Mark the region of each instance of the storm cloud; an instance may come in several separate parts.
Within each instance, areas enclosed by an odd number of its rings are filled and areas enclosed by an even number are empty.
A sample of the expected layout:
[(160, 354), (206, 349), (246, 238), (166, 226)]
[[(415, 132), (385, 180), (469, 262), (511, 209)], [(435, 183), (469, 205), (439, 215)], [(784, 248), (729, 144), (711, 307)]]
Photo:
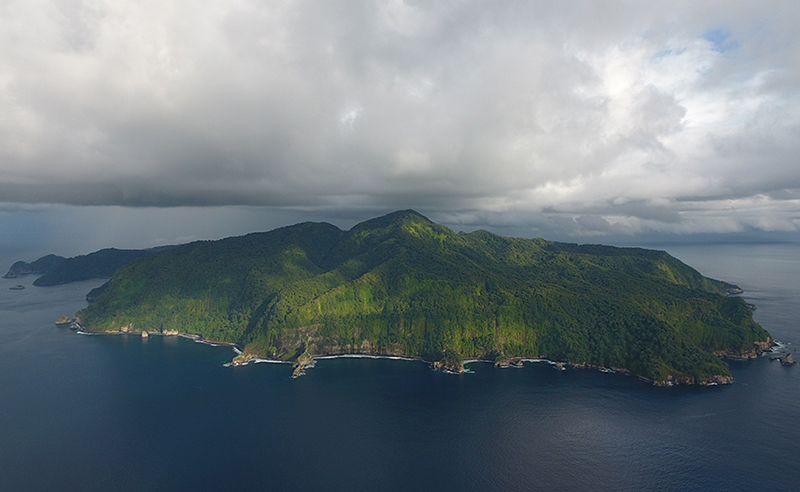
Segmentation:
[(608, 2), (349, 1), (147, 0), (10, 0), (0, 4), (0, 201), (9, 203), (141, 207), (244, 206), (329, 213), (416, 208), (450, 223), (472, 226), (509, 224), (577, 236), (658, 232), (684, 234), (749, 230), (796, 231), (800, 225), (800, 43), (796, 33), (800, 4), (782, 1)]

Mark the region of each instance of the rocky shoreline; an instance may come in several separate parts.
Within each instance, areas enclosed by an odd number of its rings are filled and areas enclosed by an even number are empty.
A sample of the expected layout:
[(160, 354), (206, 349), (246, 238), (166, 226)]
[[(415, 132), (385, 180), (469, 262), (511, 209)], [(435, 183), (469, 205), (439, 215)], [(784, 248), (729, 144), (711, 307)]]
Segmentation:
[[(606, 367), (593, 365), (586, 363), (574, 363), (563, 361), (557, 361), (541, 357), (531, 358), (527, 357), (513, 358), (505, 358), (500, 360), (482, 359), (469, 359), (459, 363), (447, 362), (445, 360), (433, 361), (418, 357), (361, 353), (346, 353), (311, 355), (307, 350), (294, 361), (266, 358), (251, 354), (239, 354), (229, 363), (224, 365), (234, 367), (263, 362), (292, 364), (293, 372), (291, 377), (295, 378), (305, 374), (304, 369), (313, 367), (317, 360), (321, 360), (341, 358), (368, 358), (425, 362), (433, 369), (452, 374), (463, 374), (469, 372), (467, 365), (480, 362), (485, 363), (490, 363), (499, 368), (523, 368), (525, 362), (534, 363), (548, 363), (558, 370), (575, 369), (590, 369), (608, 373), (617, 373), (627, 375), (656, 386), (666, 387), (680, 385), (714, 386), (718, 385), (731, 384), (733, 380), (732, 376), (718, 375), (700, 379), (689, 376), (669, 376), (665, 381), (658, 381), (643, 377), (623, 368)], [(749, 360), (753, 357), (739, 357), (738, 360)], [(773, 341), (769, 348), (773, 346)]]
[[(199, 335), (171, 330), (162, 331), (156, 330), (140, 330), (134, 329), (132, 324), (122, 326), (118, 331), (97, 331), (89, 329), (80, 323), (80, 320), (76, 318), (67, 318), (71, 320), (68, 324), (73, 325), (79, 332), (87, 334), (104, 335), (137, 335), (144, 339), (154, 336), (173, 336), (188, 339), (200, 343), (213, 346), (226, 346), (234, 348), (237, 352), (241, 353), (241, 347), (234, 343), (210, 340), (206, 339)], [(64, 326), (58, 322), (63, 321), (61, 316), (56, 323), (59, 326)]]
[(715, 351), (714, 354), (719, 357), (735, 360), (749, 360), (757, 358), (762, 354), (769, 351), (778, 344), (771, 338), (763, 342), (755, 341), (752, 349), (742, 352), (737, 353), (729, 351)]
[[(622, 368), (597, 366), (587, 363), (575, 363), (567, 361), (557, 361), (542, 357), (510, 357), (500, 356), (493, 359), (473, 359), (463, 360), (446, 357), (437, 361), (432, 361), (419, 357), (412, 357), (394, 353), (386, 354), (366, 352), (312, 354), (307, 348), (293, 360), (274, 359), (251, 353), (243, 353), (241, 347), (234, 343), (208, 340), (199, 335), (174, 331), (158, 331), (136, 330), (132, 324), (124, 325), (117, 331), (93, 331), (81, 325), (80, 320), (62, 315), (55, 323), (59, 326), (64, 326), (64, 322), (84, 333), (116, 335), (138, 335), (147, 339), (150, 335), (165, 336), (177, 336), (213, 346), (230, 346), (239, 353), (225, 367), (235, 367), (247, 365), (251, 363), (267, 362), (292, 364), (292, 377), (295, 378), (305, 374), (305, 369), (313, 367), (317, 359), (348, 358), (366, 357), (418, 361), (428, 364), (432, 369), (454, 374), (463, 374), (469, 371), (464, 365), (477, 362), (493, 363), (497, 368), (523, 368), (525, 362), (546, 362), (561, 370), (568, 368), (597, 370), (601, 372), (626, 374), (656, 386), (690, 385), (711, 386), (723, 384), (730, 384), (734, 381), (731, 376), (717, 375), (699, 379), (691, 376), (678, 376), (670, 375), (663, 381), (649, 379)], [(772, 349), (778, 344), (771, 338), (764, 342), (755, 342), (752, 349), (741, 353), (721, 352), (714, 353), (719, 357), (740, 360), (751, 360)], [(794, 363), (790, 353), (787, 362), (781, 361), (786, 366)]]

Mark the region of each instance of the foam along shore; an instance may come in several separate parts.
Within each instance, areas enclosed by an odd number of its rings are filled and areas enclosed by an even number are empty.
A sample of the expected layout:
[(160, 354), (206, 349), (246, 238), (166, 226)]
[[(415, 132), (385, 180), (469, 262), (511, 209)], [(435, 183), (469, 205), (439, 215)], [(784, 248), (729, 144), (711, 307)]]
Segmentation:
[(363, 354), (359, 353), (329, 354), (314, 356), (309, 355), (310, 359), (304, 361), (298, 365), (296, 361), (265, 358), (249, 355), (244, 355), (240, 353), (234, 360), (223, 365), (226, 367), (235, 367), (258, 363), (292, 364), (296, 371), (299, 366), (298, 376), (304, 374), (302, 369), (314, 367), (317, 360), (348, 359), (380, 359), (417, 362), (425, 363), (434, 367), (434, 362), (418, 357), (390, 355)]
[(349, 358), (376, 359), (401, 360), (406, 361), (417, 361), (428, 362), (421, 358), (404, 356), (383, 355), (363, 354), (354, 353), (352, 354), (337, 354), (318, 356), (313, 357), (318, 360)]
[[(721, 376), (702, 381), (698, 381), (693, 378), (671, 378), (664, 382), (650, 380), (625, 369), (596, 366), (586, 363), (580, 364), (537, 357), (535, 358), (507, 358), (508, 363), (501, 364), (489, 359), (464, 359), (462, 366), (475, 363), (492, 363), (499, 368), (512, 367), (521, 368), (525, 362), (532, 363), (545, 363), (551, 365), (558, 370), (564, 371), (568, 368), (585, 369), (593, 369), (605, 373), (618, 373), (631, 376), (656, 386), (673, 386), (681, 384), (691, 384), (705, 386), (713, 386), (732, 383), (732, 378)], [(380, 359), (423, 362), (429, 365), (434, 369), (450, 374), (462, 374), (474, 372), (465, 367), (459, 371), (454, 371), (442, 365), (441, 361), (431, 361), (418, 357), (349, 353), (344, 354), (328, 354), (310, 357), (310, 359), (299, 364), (295, 361), (272, 359), (240, 354), (230, 362), (223, 365), (227, 367), (234, 367), (246, 365), (253, 363), (269, 363), (292, 364), (294, 369), (293, 379), (305, 374), (304, 369), (314, 367), (316, 360), (344, 359), (348, 358), (359, 359)]]
[(510, 367), (521, 368), (525, 362), (532, 363), (546, 363), (558, 370), (564, 371), (568, 368), (583, 369), (592, 369), (604, 373), (621, 374), (635, 377), (640, 380), (657, 386), (673, 386), (681, 384), (687, 384), (705, 386), (716, 386), (722, 384), (731, 384), (733, 381), (731, 377), (719, 376), (700, 381), (688, 377), (683, 379), (679, 378), (671, 378), (666, 381), (655, 381), (636, 374), (624, 368), (617, 368), (592, 365), (587, 363), (578, 364), (565, 361), (557, 361), (538, 357), (536, 358), (513, 358), (505, 359), (502, 363), (485, 359), (472, 359), (464, 360), (464, 365), (480, 362), (490, 363), (494, 363), (495, 367), (506, 368)]
[[(296, 361), (271, 359), (252, 356), (245, 356), (223, 365), (227, 367), (233, 367), (259, 363), (293, 364), (297, 373), (292, 376), (295, 378), (305, 374), (304, 369), (313, 368), (317, 360), (348, 359), (378, 359), (420, 362), (427, 364), (432, 368), (450, 374), (465, 374), (474, 372), (466, 368), (459, 372), (446, 369), (434, 361), (430, 361), (420, 357), (415, 357), (391, 355), (383, 355), (352, 353), (343, 354), (329, 354), (312, 357), (311, 361), (298, 365)], [(499, 364), (495, 361), (488, 359), (479, 359), (466, 359), (462, 362), (464, 366), (475, 363), (490, 363), (502, 368), (509, 367), (522, 368), (524, 363), (545, 363), (551, 365), (558, 370), (566, 371), (567, 367), (596, 369), (605, 373), (620, 373), (633, 376), (629, 371), (588, 365), (577, 365), (562, 361), (555, 361), (544, 358), (515, 358), (508, 364)], [(656, 384), (652, 381), (639, 377), (644, 381)], [(706, 385), (715, 385), (720, 383), (710, 382)], [(673, 382), (665, 385), (670, 386), (679, 383)]]
[(792, 349), (789, 347), (790, 343), (776, 342), (769, 352), (769, 361), (778, 361), (785, 366), (792, 366), (798, 363), (793, 356)]
[[(142, 334), (169, 336), (177, 336), (215, 347), (223, 346), (232, 348), (237, 354), (232, 361), (224, 364), (226, 368), (261, 363), (292, 364), (294, 369), (293, 378), (305, 374), (304, 369), (314, 367), (316, 360), (323, 360), (351, 358), (370, 359), (380, 359), (423, 362), (430, 365), (433, 369), (452, 374), (473, 373), (464, 366), (474, 363), (492, 363), (497, 367), (505, 368), (510, 367), (522, 368), (524, 363), (547, 363), (562, 371), (568, 368), (593, 369), (606, 373), (619, 373), (634, 377), (657, 386), (672, 386), (680, 384), (694, 384), (704, 386), (713, 386), (733, 383), (732, 377), (718, 376), (699, 381), (692, 378), (671, 378), (666, 381), (656, 381), (643, 377), (623, 368), (597, 366), (586, 363), (579, 364), (563, 361), (556, 361), (541, 357), (505, 358), (501, 360), (481, 359), (464, 359), (457, 371), (446, 365), (441, 361), (430, 361), (420, 357), (355, 353), (312, 355), (304, 352), (308, 360), (301, 361), (273, 359), (243, 353), (241, 347), (233, 343), (203, 339), (200, 335), (172, 331), (162, 332), (156, 331), (132, 330), (132, 325), (124, 326), (118, 331), (92, 332), (85, 329), (76, 318), (75, 323), (79, 326), (78, 332), (84, 334), (107, 334), (111, 335), (124, 334), (146, 336)], [(781, 347), (780, 343), (771, 339), (758, 348), (768, 352), (775, 347)]]
[(255, 357), (248, 359), (248, 362), (240, 363), (228, 362), (223, 364), (224, 367), (231, 367), (242, 366), (250, 364), (268, 363), (277, 364), (292, 364), (292, 361), (287, 361), (271, 359)]
[(80, 334), (93, 335), (126, 335), (139, 336), (144, 339), (154, 336), (162, 336), (169, 337), (173, 336), (183, 338), (194, 341), (194, 342), (216, 347), (231, 347), (237, 354), (241, 354), (242, 350), (238, 345), (234, 343), (211, 340), (204, 339), (202, 336), (194, 334), (175, 331), (163, 331), (136, 330), (130, 329), (130, 324), (117, 331), (95, 331), (87, 329), (81, 324), (79, 320), (75, 319), (72, 323)]

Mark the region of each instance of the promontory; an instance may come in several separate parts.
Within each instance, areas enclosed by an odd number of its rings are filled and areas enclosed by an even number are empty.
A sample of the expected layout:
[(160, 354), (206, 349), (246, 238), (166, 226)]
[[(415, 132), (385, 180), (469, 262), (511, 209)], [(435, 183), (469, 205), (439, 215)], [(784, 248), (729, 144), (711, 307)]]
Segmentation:
[(96, 331), (188, 332), (212, 340), (238, 344), (244, 351), (238, 360), (259, 357), (290, 361), (301, 357), (350, 353), (420, 357), (444, 367), (460, 368), (462, 359), (485, 359), (506, 362), (527, 358), (543, 358), (582, 366), (603, 367), (626, 371), (661, 385), (673, 382), (705, 384), (731, 381), (731, 372), (721, 357), (752, 358), (772, 343), (770, 335), (753, 320), (752, 311), (740, 297), (728, 295), (739, 287), (706, 277), (665, 252), (635, 248), (560, 243), (537, 239), (506, 238), (486, 231), (457, 233), (409, 209), (370, 220), (345, 231), (326, 223), (303, 223), (266, 232), (219, 240), (190, 243), (138, 259), (118, 270), (86, 309), (76, 314), (85, 329)]

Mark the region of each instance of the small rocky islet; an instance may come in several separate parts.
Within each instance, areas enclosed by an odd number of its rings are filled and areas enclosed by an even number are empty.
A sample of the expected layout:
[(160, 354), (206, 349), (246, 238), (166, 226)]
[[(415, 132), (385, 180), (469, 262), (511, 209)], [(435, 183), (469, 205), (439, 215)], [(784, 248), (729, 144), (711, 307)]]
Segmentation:
[(796, 364), (797, 362), (793, 357), (792, 352), (788, 352), (781, 355), (771, 357), (770, 360), (773, 361), (779, 361), (782, 365), (787, 366), (791, 366)]

